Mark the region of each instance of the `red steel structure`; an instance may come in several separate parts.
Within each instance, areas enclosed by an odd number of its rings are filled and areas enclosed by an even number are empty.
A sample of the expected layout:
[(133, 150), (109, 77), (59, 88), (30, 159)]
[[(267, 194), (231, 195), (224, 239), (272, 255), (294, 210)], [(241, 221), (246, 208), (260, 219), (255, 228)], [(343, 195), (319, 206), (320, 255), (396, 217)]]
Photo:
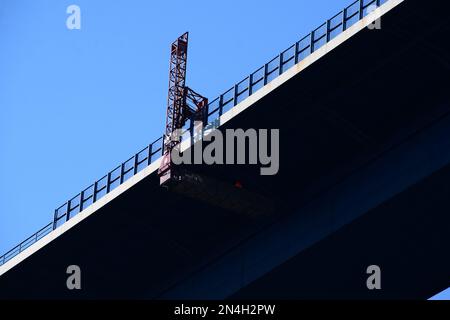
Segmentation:
[(187, 55), (188, 51), (188, 32), (186, 32), (171, 44), (171, 52), (169, 74), (169, 84), (165, 134), (163, 144), (164, 151), (162, 161), (158, 173), (160, 177), (160, 185), (166, 185), (171, 182), (181, 180), (181, 176), (175, 169), (171, 159), (171, 151), (181, 142), (178, 137), (174, 137), (173, 134), (177, 129), (182, 129), (187, 121), (206, 121), (208, 99), (202, 96), (186, 86)]

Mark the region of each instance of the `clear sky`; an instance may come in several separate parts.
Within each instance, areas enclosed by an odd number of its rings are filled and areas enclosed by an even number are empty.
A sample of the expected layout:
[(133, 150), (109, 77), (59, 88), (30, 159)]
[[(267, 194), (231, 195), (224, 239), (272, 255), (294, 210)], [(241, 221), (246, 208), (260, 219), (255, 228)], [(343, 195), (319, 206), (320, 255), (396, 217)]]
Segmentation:
[[(349, 4), (351, 0), (239, 0), (216, 1), (184, 0), (159, 1), (141, 0), (0, 0), (0, 255), (52, 220), (54, 209), (162, 134), (165, 118), (168, 78), (169, 44), (185, 31), (190, 31), (188, 71), (188, 85), (209, 98), (214, 98), (263, 64)], [(68, 30), (66, 26), (66, 8), (73, 3), (81, 8), (81, 30)]]
[(430, 298), (430, 300), (450, 300), (450, 287), (442, 292)]

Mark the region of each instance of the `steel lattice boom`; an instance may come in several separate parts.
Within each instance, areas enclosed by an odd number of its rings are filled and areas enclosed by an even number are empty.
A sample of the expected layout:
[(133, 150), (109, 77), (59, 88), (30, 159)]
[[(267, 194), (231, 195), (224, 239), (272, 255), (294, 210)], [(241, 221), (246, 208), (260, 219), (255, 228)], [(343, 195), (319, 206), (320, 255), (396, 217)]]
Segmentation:
[(165, 134), (163, 145), (164, 147), (163, 159), (159, 170), (160, 182), (161, 186), (173, 180), (179, 180), (180, 177), (175, 173), (171, 159), (171, 153), (174, 148), (180, 141), (172, 136), (176, 129), (182, 129), (187, 121), (205, 120), (204, 111), (208, 103), (208, 99), (202, 96), (186, 86), (187, 55), (188, 51), (188, 32), (186, 32), (171, 44), (171, 52), (169, 74), (169, 84)]

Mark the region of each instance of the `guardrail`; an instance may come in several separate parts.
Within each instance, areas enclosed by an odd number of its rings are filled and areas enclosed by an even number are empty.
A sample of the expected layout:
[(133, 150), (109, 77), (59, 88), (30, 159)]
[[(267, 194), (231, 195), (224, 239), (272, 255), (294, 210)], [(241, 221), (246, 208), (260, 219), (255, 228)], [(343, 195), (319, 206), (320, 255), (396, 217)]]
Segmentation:
[[(207, 105), (208, 115), (207, 120), (209, 124), (210, 116), (216, 115), (215, 119), (260, 89), (311, 54), (338, 35), (366, 16), (372, 6), (378, 7), (391, 0), (357, 0), (327, 21), (275, 57), (257, 70), (212, 101)], [(56, 209), (53, 221), (0, 257), (0, 265), (2, 265), (83, 210), (152, 163), (155, 155), (163, 153), (163, 136), (156, 140), (101, 178)], [(191, 119), (188, 130), (192, 135), (193, 119)]]

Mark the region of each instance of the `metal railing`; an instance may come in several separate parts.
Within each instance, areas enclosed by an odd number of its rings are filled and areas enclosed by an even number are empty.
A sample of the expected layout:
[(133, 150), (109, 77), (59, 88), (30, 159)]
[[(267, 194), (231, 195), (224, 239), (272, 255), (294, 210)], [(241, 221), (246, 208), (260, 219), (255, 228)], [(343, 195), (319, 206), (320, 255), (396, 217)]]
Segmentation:
[[(373, 6), (378, 7), (391, 0), (357, 0), (327, 21), (275, 57), (257, 70), (212, 101), (208, 105), (207, 122), (209, 123), (210, 116), (216, 115), (213, 121), (224, 113), (260, 89), (317, 50), (325, 44), (363, 18), (369, 13), (368, 9)], [(27, 248), (111, 191), (151, 164), (156, 154), (163, 154), (163, 136), (156, 140), (101, 178), (56, 209), (53, 221), (0, 257), (0, 266)], [(193, 120), (192, 118), (184, 133), (188, 132), (192, 135)]]
[(162, 136), (156, 140), (101, 178), (80, 192), (55, 210), (53, 221), (0, 257), (0, 266), (51, 232), (105, 195), (151, 164), (156, 159), (155, 155), (162, 154)]

